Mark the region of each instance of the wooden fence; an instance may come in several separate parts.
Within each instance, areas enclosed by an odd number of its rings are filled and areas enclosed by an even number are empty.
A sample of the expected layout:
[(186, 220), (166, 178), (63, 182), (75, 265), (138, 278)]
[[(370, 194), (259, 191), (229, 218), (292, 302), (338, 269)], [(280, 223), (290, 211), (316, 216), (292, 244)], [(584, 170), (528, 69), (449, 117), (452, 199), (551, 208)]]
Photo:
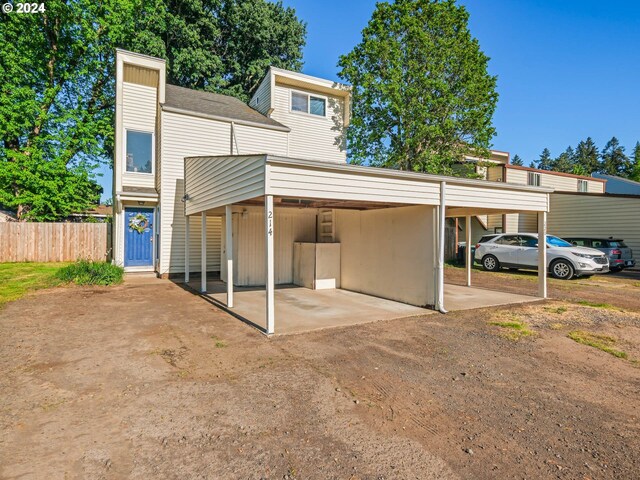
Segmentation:
[(74, 261), (80, 259), (103, 260), (109, 259), (110, 253), (110, 244), (109, 240), (111, 225), (106, 223), (44, 223), (2, 222), (0, 226), (0, 262), (53, 262)]

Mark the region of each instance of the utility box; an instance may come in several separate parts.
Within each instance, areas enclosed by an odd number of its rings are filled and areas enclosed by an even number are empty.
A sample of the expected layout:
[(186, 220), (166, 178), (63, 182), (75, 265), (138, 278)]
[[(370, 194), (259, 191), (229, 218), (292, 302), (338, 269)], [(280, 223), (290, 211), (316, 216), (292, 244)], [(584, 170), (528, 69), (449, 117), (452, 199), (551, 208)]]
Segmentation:
[(340, 243), (318, 243), (294, 242), (293, 275), (293, 284), (312, 289), (331, 289), (340, 288)]

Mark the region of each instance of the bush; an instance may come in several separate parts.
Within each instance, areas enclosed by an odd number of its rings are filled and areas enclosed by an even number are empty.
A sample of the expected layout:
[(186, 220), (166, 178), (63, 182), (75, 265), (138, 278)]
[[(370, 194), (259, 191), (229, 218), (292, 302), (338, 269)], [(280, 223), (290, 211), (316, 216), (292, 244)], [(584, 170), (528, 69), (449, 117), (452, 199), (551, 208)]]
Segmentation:
[(96, 262), (84, 260), (80, 260), (75, 263), (68, 266), (64, 267), (57, 272), (57, 277), (62, 280), (68, 282), (73, 282), (80, 285), (111, 285), (121, 283), (123, 279), (124, 269), (120, 267), (107, 262)]

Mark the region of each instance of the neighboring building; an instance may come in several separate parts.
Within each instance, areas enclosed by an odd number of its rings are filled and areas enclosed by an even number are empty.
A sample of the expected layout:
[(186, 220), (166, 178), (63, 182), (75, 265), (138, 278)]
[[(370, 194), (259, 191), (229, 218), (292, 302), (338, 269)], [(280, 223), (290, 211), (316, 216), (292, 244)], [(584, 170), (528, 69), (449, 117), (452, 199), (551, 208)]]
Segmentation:
[(606, 180), (606, 193), (614, 194), (633, 195), (640, 195), (640, 182), (635, 181), (617, 176), (608, 175), (599, 173), (595, 173), (591, 175), (598, 179)]
[[(274, 333), (274, 284), (312, 285), (316, 288), (341, 288), (423, 307), (428, 305), (444, 311), (444, 228), (446, 218), (467, 218), (522, 212), (546, 216), (551, 189), (350, 165), (346, 164), (345, 129), (349, 125), (350, 89), (334, 82), (271, 67), (248, 105), (228, 96), (192, 90), (165, 84), (165, 64), (162, 60), (119, 50), (116, 56), (116, 88), (113, 233), (114, 261), (129, 271), (154, 271), (162, 277), (200, 272), (202, 292), (207, 290), (207, 272), (221, 272), (227, 291), (227, 307), (233, 308), (233, 286), (266, 286), (265, 332)], [(539, 296), (546, 296), (546, 276), (541, 274)]]
[(15, 213), (7, 210), (0, 210), (0, 222), (12, 222), (17, 221)]
[(91, 208), (81, 213), (71, 214), (69, 217), (69, 221), (76, 222), (93, 222), (100, 223), (109, 222), (112, 216), (113, 212), (113, 207), (108, 205), (101, 204)]

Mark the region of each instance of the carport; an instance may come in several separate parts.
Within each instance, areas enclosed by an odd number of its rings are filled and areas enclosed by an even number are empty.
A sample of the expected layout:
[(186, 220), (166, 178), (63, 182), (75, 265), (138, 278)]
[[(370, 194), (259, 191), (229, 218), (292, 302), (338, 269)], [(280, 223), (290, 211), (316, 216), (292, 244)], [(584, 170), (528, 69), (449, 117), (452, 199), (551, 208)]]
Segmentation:
[[(200, 290), (221, 301), (223, 294), (225, 307), (234, 314), (234, 285), (238, 285), (238, 295), (264, 290), (264, 330), (266, 334), (281, 333), (277, 327), (276, 300), (284, 288), (276, 289), (276, 285), (307, 285), (304, 272), (310, 275), (310, 290), (302, 293), (310, 311), (331, 296), (324, 289), (342, 290), (378, 301), (395, 302), (383, 306), (378, 312), (389, 309), (390, 315), (405, 316), (404, 307), (434, 309), (446, 313), (444, 275), (444, 225), (446, 217), (467, 217), (467, 240), (470, 244), (470, 218), (476, 214), (537, 212), (540, 238), (545, 239), (549, 189), (342, 164), (295, 159), (264, 155), (192, 157), (185, 158), (185, 212), (187, 224), (196, 215), (206, 233), (207, 216), (223, 216), (223, 255), (221, 276), (226, 292), (220, 292), (221, 284), (212, 287), (206, 281), (206, 235), (201, 238), (202, 268)], [(541, 241), (538, 296), (546, 298), (546, 251)], [(467, 287), (471, 287), (471, 257), (467, 248)], [(360, 299), (349, 298), (354, 314)], [(261, 322), (238, 313), (240, 317), (257, 324)], [(189, 258), (189, 238), (185, 242), (185, 255)], [(189, 282), (188, 264), (185, 268), (185, 282)], [(307, 258), (311, 258), (312, 268), (305, 268)], [(262, 302), (261, 297), (255, 296), (253, 303)], [(410, 314), (418, 314), (424, 310), (411, 310)], [(311, 250), (311, 257), (302, 254)]]

